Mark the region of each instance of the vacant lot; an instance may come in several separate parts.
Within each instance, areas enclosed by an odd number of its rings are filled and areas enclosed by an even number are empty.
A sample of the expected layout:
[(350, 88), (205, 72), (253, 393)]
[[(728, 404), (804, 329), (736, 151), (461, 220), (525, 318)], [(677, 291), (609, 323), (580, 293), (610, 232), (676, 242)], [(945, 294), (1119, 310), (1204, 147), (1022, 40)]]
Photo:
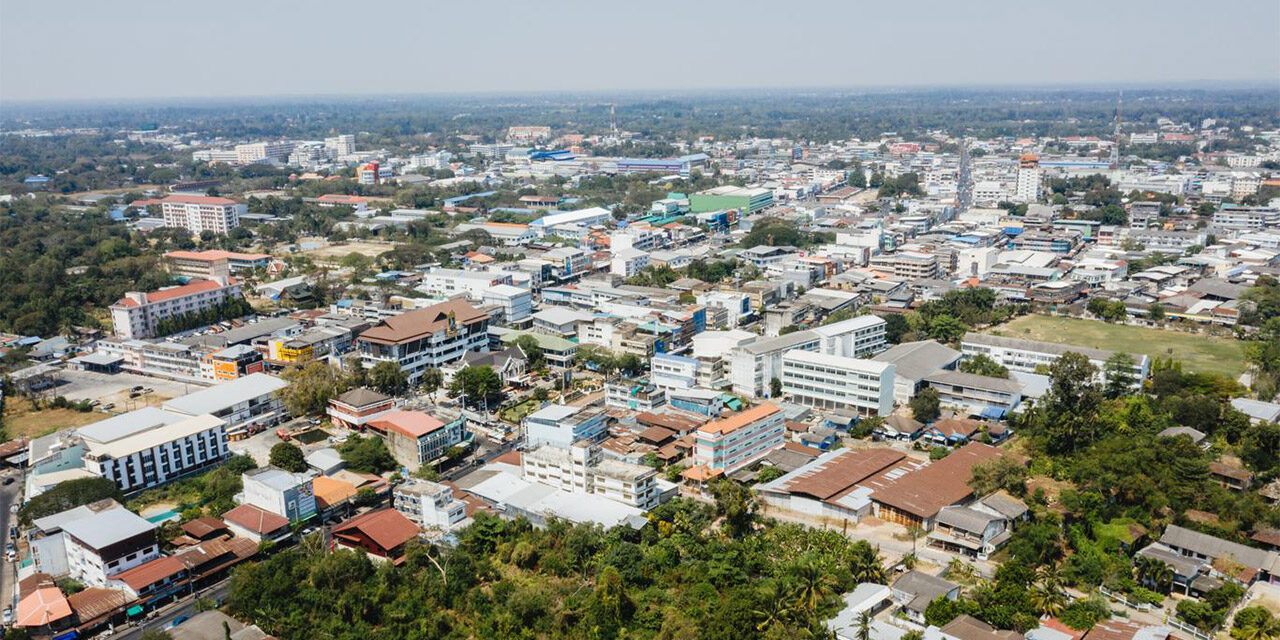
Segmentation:
[(3, 421), (8, 437), (13, 438), (25, 437), (30, 439), (51, 433), (65, 428), (83, 426), (111, 416), (99, 411), (80, 412), (73, 409), (63, 408), (52, 408), (35, 410), (30, 400), (22, 397), (8, 397), (5, 402)]
[(375, 257), (392, 250), (395, 245), (389, 244), (353, 241), (342, 244), (335, 244), (303, 252), (301, 254), (309, 257), (318, 262), (338, 262), (344, 257), (352, 253), (359, 253), (366, 256)]
[(988, 332), (997, 335), (1066, 344), (1159, 357), (1173, 356), (1188, 371), (1224, 374), (1235, 380), (1245, 369), (1243, 342), (1229, 338), (1222, 338), (1174, 331), (1105, 323), (1100, 321), (1037, 315), (1030, 315), (1017, 318)]

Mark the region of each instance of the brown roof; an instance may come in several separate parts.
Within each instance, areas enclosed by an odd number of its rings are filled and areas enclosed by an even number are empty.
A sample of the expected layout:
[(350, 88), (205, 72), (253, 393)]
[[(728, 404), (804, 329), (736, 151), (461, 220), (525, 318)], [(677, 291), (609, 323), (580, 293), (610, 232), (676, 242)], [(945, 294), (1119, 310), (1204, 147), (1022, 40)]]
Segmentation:
[(184, 532), (193, 537), (199, 539), (204, 539), (209, 537), (214, 534), (227, 529), (226, 523), (215, 517), (206, 516), (183, 523), (181, 527)]
[(937, 430), (946, 437), (961, 436), (969, 437), (978, 431), (981, 425), (979, 421), (963, 418), (948, 418), (935, 421), (930, 427)]
[(917, 470), (891, 478), (881, 477), (868, 481), (866, 485), (874, 489), (872, 500), (922, 518), (932, 518), (943, 507), (959, 503), (973, 494), (968, 484), (972, 476), (972, 468), (980, 463), (1006, 455), (1013, 455), (991, 446), (976, 442), (971, 442), (955, 450), (944, 458)]
[(677, 437), (677, 432), (667, 428), (658, 426), (651, 426), (638, 434), (637, 437), (641, 440), (656, 444), (662, 444)]
[(768, 403), (762, 403), (720, 419), (711, 421), (699, 427), (698, 431), (702, 433), (721, 435), (727, 435), (751, 424), (769, 417), (781, 411), (778, 406)]
[(1228, 478), (1242, 482), (1251, 482), (1255, 474), (1245, 469), (1219, 462), (1210, 462), (1209, 469), (1212, 474)]
[(274, 532), (289, 525), (289, 519), (264, 510), (251, 504), (243, 504), (223, 514), (223, 519), (227, 522), (241, 527), (258, 534), (264, 534)]
[(334, 527), (332, 533), (336, 536), (350, 536), (355, 533), (367, 538), (384, 550), (392, 550), (417, 537), (419, 533), (419, 527), (400, 512), (388, 508), (360, 515)]
[(668, 412), (664, 413), (641, 412), (635, 415), (637, 424), (667, 428), (679, 434), (685, 434), (697, 428), (708, 420), (699, 420), (690, 416)]
[(512, 450), (503, 454), (492, 460), (492, 462), (498, 462), (518, 466), (522, 466), (522, 455), (520, 451)]
[(1013, 630), (998, 630), (988, 624), (966, 614), (962, 614), (941, 628), (941, 632), (963, 640), (1022, 640), (1022, 635)]
[(136, 591), (140, 590), (185, 571), (185, 565), (175, 557), (165, 556), (150, 561), (110, 577), (110, 579), (122, 581)]
[(175, 556), (189, 571), (197, 575), (204, 574), (249, 558), (256, 554), (258, 545), (248, 538), (230, 536), (206, 541), (182, 551)]
[(1275, 548), (1280, 548), (1280, 529), (1264, 529), (1256, 532), (1250, 539)]
[(113, 613), (122, 609), (135, 600), (132, 596), (122, 590), (94, 587), (88, 587), (67, 597), (68, 603), (78, 619), (82, 624), (99, 617)]
[(26, 450), (28, 446), (28, 440), (24, 438), (20, 438), (18, 439), (10, 440), (1, 444), (0, 445), (0, 457), (7, 457), (16, 453)]
[(1132, 640), (1137, 632), (1149, 626), (1115, 618), (1097, 623), (1085, 636), (1085, 640)]
[(907, 456), (903, 453), (886, 448), (861, 450), (845, 450), (810, 470), (801, 473), (789, 480), (785, 487), (789, 492), (809, 495), (819, 500), (825, 500), (834, 496), (897, 463)]
[(361, 387), (346, 392), (335, 397), (331, 402), (335, 401), (353, 407), (361, 407), (378, 404), (393, 399), (374, 390)]
[(449, 326), (449, 318), (452, 313), (455, 327), (480, 321), (488, 317), (487, 313), (476, 309), (464, 300), (450, 300), (440, 304), (390, 317), (360, 334), (360, 339), (385, 344), (394, 344), (406, 342), (427, 336), (439, 331), (446, 330)]
[(342, 502), (356, 495), (358, 491), (354, 485), (348, 482), (327, 476), (318, 476), (312, 480), (313, 491), (318, 504), (322, 508), (329, 508)]

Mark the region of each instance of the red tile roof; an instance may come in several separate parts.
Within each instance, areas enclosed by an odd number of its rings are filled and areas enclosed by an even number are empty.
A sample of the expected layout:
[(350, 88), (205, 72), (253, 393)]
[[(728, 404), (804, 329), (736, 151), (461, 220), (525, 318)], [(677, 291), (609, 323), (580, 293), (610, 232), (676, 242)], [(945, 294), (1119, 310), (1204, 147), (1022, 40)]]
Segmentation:
[[(145, 294), (147, 302), (151, 303), (190, 296), (200, 293), (222, 289), (223, 285), (215, 280), (195, 280), (183, 285), (159, 290)], [(139, 303), (130, 298), (126, 297), (117, 301), (115, 305), (128, 307), (139, 306)], [(235, 279), (228, 278), (228, 286), (236, 284)]]
[(37, 627), (44, 626), (72, 615), (72, 611), (66, 598), (57, 586), (41, 586), (28, 595), (21, 599), (18, 605), (16, 626), (25, 627)]
[(387, 414), (378, 420), (370, 422), (370, 426), (385, 432), (394, 431), (410, 438), (419, 438), (444, 427), (445, 423), (425, 412), (415, 411), (398, 410)]
[(271, 533), (289, 525), (288, 519), (250, 504), (242, 504), (222, 515), (223, 519), (227, 522), (259, 534)]
[(398, 547), (417, 537), (419, 533), (419, 527), (405, 516), (394, 509), (383, 509), (358, 516), (336, 526), (332, 531), (333, 536), (348, 538), (353, 537), (364, 537), (371, 541), (384, 551), (389, 551)]
[(211, 249), (212, 250), (198, 251), (175, 250), (165, 253), (164, 257), (170, 258), (194, 260), (204, 260), (211, 261), (220, 259), (257, 260), (266, 259), (272, 257), (268, 254), (258, 253), (242, 253), (223, 250)]
[(699, 432), (711, 434), (726, 435), (757, 421), (767, 418), (779, 412), (779, 407), (768, 403), (763, 403), (737, 413), (732, 414), (724, 418), (709, 422), (699, 427)]

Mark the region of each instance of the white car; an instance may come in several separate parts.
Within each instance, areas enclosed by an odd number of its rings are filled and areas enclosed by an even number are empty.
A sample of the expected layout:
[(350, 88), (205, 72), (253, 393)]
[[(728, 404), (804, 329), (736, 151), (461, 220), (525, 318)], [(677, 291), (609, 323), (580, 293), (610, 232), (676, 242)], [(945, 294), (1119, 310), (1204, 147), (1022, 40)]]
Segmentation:
[(2, 618), (3, 624), (7, 625), (11, 624), (14, 620), (13, 612), (11, 607), (6, 607), (3, 612), (3, 616)]
[(9, 510), (11, 514), (17, 514), (19, 510), (19, 505), (17, 504), (12, 504)]

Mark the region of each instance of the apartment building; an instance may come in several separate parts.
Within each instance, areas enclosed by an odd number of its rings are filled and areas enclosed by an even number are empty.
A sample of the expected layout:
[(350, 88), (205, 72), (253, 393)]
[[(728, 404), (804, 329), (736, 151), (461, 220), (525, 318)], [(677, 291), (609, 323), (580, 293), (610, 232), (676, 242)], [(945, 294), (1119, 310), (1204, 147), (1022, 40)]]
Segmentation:
[(887, 324), (882, 318), (869, 314), (813, 328), (811, 331), (820, 337), (819, 352), (831, 355), (855, 358), (864, 358), (884, 350), (887, 346), (885, 335)]
[(207, 231), (224, 235), (239, 226), (239, 217), (247, 213), (247, 206), (229, 199), (219, 197), (186, 195), (171, 195), (161, 200), (161, 209), (165, 227), (185, 228), (195, 236)]
[(266, 268), (271, 260), (270, 254), (233, 252), (221, 250), (187, 251), (169, 251), (162, 256), (170, 274), (201, 279), (208, 279), (218, 276), (226, 276), (234, 273)]
[(493, 315), (493, 322), (504, 324), (520, 323), (532, 315), (532, 292), (527, 289), (507, 284), (499, 284), (489, 288), (481, 293), (482, 305), (498, 308)]
[(423, 273), (421, 282), (415, 289), (435, 297), (448, 298), (461, 294), (472, 300), (481, 300), (487, 290), (498, 285), (512, 285), (511, 275), (489, 272), (467, 271), (454, 269), (434, 268)]
[(67, 577), (89, 587), (105, 587), (110, 577), (160, 557), (156, 525), (118, 505), (113, 508), (70, 520), (61, 525), (65, 547)]
[(407, 517), (421, 528), (447, 530), (466, 519), (466, 503), (456, 498), (451, 488), (443, 484), (417, 479), (410, 479), (395, 486), (392, 493), (392, 505), (394, 509)]
[(333, 157), (339, 158), (350, 155), (355, 153), (355, 136), (351, 134), (343, 134), (333, 137), (325, 138), (324, 143), (325, 150), (328, 150)]
[(636, 249), (627, 248), (625, 249), (615, 249), (612, 254), (610, 265), (610, 273), (627, 278), (635, 276), (649, 266), (650, 257), (647, 252)]
[(42, 463), (47, 454), (56, 450), (61, 452), (57, 469), (83, 468), (87, 473), (112, 480), (127, 494), (160, 485), (219, 463), (229, 455), (224, 420), (208, 414), (192, 416), (157, 408), (147, 407), (81, 427), (68, 437), (57, 434), (45, 437), (58, 440), (58, 444), (41, 444), (34, 463)]
[(1268, 228), (1280, 227), (1280, 209), (1273, 207), (1261, 207), (1230, 204), (1222, 204), (1214, 214), (1213, 219), (1213, 227), (1220, 229), (1256, 231)]
[(783, 412), (775, 404), (763, 403), (726, 417), (711, 421), (701, 426), (694, 434), (693, 469), (701, 468), (695, 475), (720, 472), (726, 475), (754, 462), (770, 452), (783, 446), (785, 433)]
[(522, 473), (525, 480), (542, 484), (572, 493), (598, 495), (627, 505), (646, 510), (659, 506), (661, 493), (656, 481), (657, 470), (650, 467), (604, 458), (598, 445), (580, 440), (567, 447), (543, 445), (524, 452), (521, 458)]
[(940, 264), (937, 256), (915, 251), (900, 251), (890, 254), (883, 254), (872, 257), (869, 262), (870, 268), (875, 271), (899, 278), (912, 280), (937, 278), (940, 272)]
[(810, 329), (768, 339), (758, 339), (734, 348), (731, 355), (730, 376), (733, 392), (750, 397), (768, 397), (771, 381), (781, 376), (781, 360), (784, 352), (796, 350), (805, 351), (819, 351), (823, 337)]
[(606, 383), (605, 407), (635, 411), (652, 411), (666, 404), (666, 395), (664, 390), (649, 380), (637, 379), (617, 378)]
[(895, 368), (893, 364), (870, 360), (804, 351), (792, 351), (783, 355), (781, 380), (783, 392), (791, 402), (822, 409), (850, 409), (861, 415), (886, 416), (893, 411)]
[(364, 368), (371, 369), (379, 362), (394, 362), (407, 374), (410, 384), (417, 384), (423, 372), (460, 359), (468, 351), (488, 351), (488, 337), (489, 315), (460, 300), (450, 301), (387, 318), (360, 334), (356, 341)]
[[(967, 357), (984, 355), (1013, 371), (1033, 373), (1041, 366), (1049, 366), (1065, 353), (1073, 352), (1085, 355), (1098, 371), (1098, 380), (1102, 381), (1105, 374), (1106, 363), (1117, 352), (1078, 346), (968, 332), (962, 339), (960, 344), (961, 352)], [(1150, 374), (1150, 358), (1143, 354), (1130, 354), (1135, 361), (1131, 373), (1138, 385)]]
[(529, 446), (545, 443), (568, 448), (572, 443), (582, 440), (597, 442), (606, 435), (605, 412), (599, 407), (582, 407), (555, 404), (547, 406), (527, 416), (523, 422), (526, 435), (526, 441)]
[(234, 298), (242, 297), (241, 285), (236, 280), (229, 278), (192, 281), (184, 285), (164, 288), (153, 292), (129, 292), (110, 307), (114, 333), (117, 337), (128, 339), (156, 337), (159, 322), (164, 319), (200, 312), (220, 305)]

